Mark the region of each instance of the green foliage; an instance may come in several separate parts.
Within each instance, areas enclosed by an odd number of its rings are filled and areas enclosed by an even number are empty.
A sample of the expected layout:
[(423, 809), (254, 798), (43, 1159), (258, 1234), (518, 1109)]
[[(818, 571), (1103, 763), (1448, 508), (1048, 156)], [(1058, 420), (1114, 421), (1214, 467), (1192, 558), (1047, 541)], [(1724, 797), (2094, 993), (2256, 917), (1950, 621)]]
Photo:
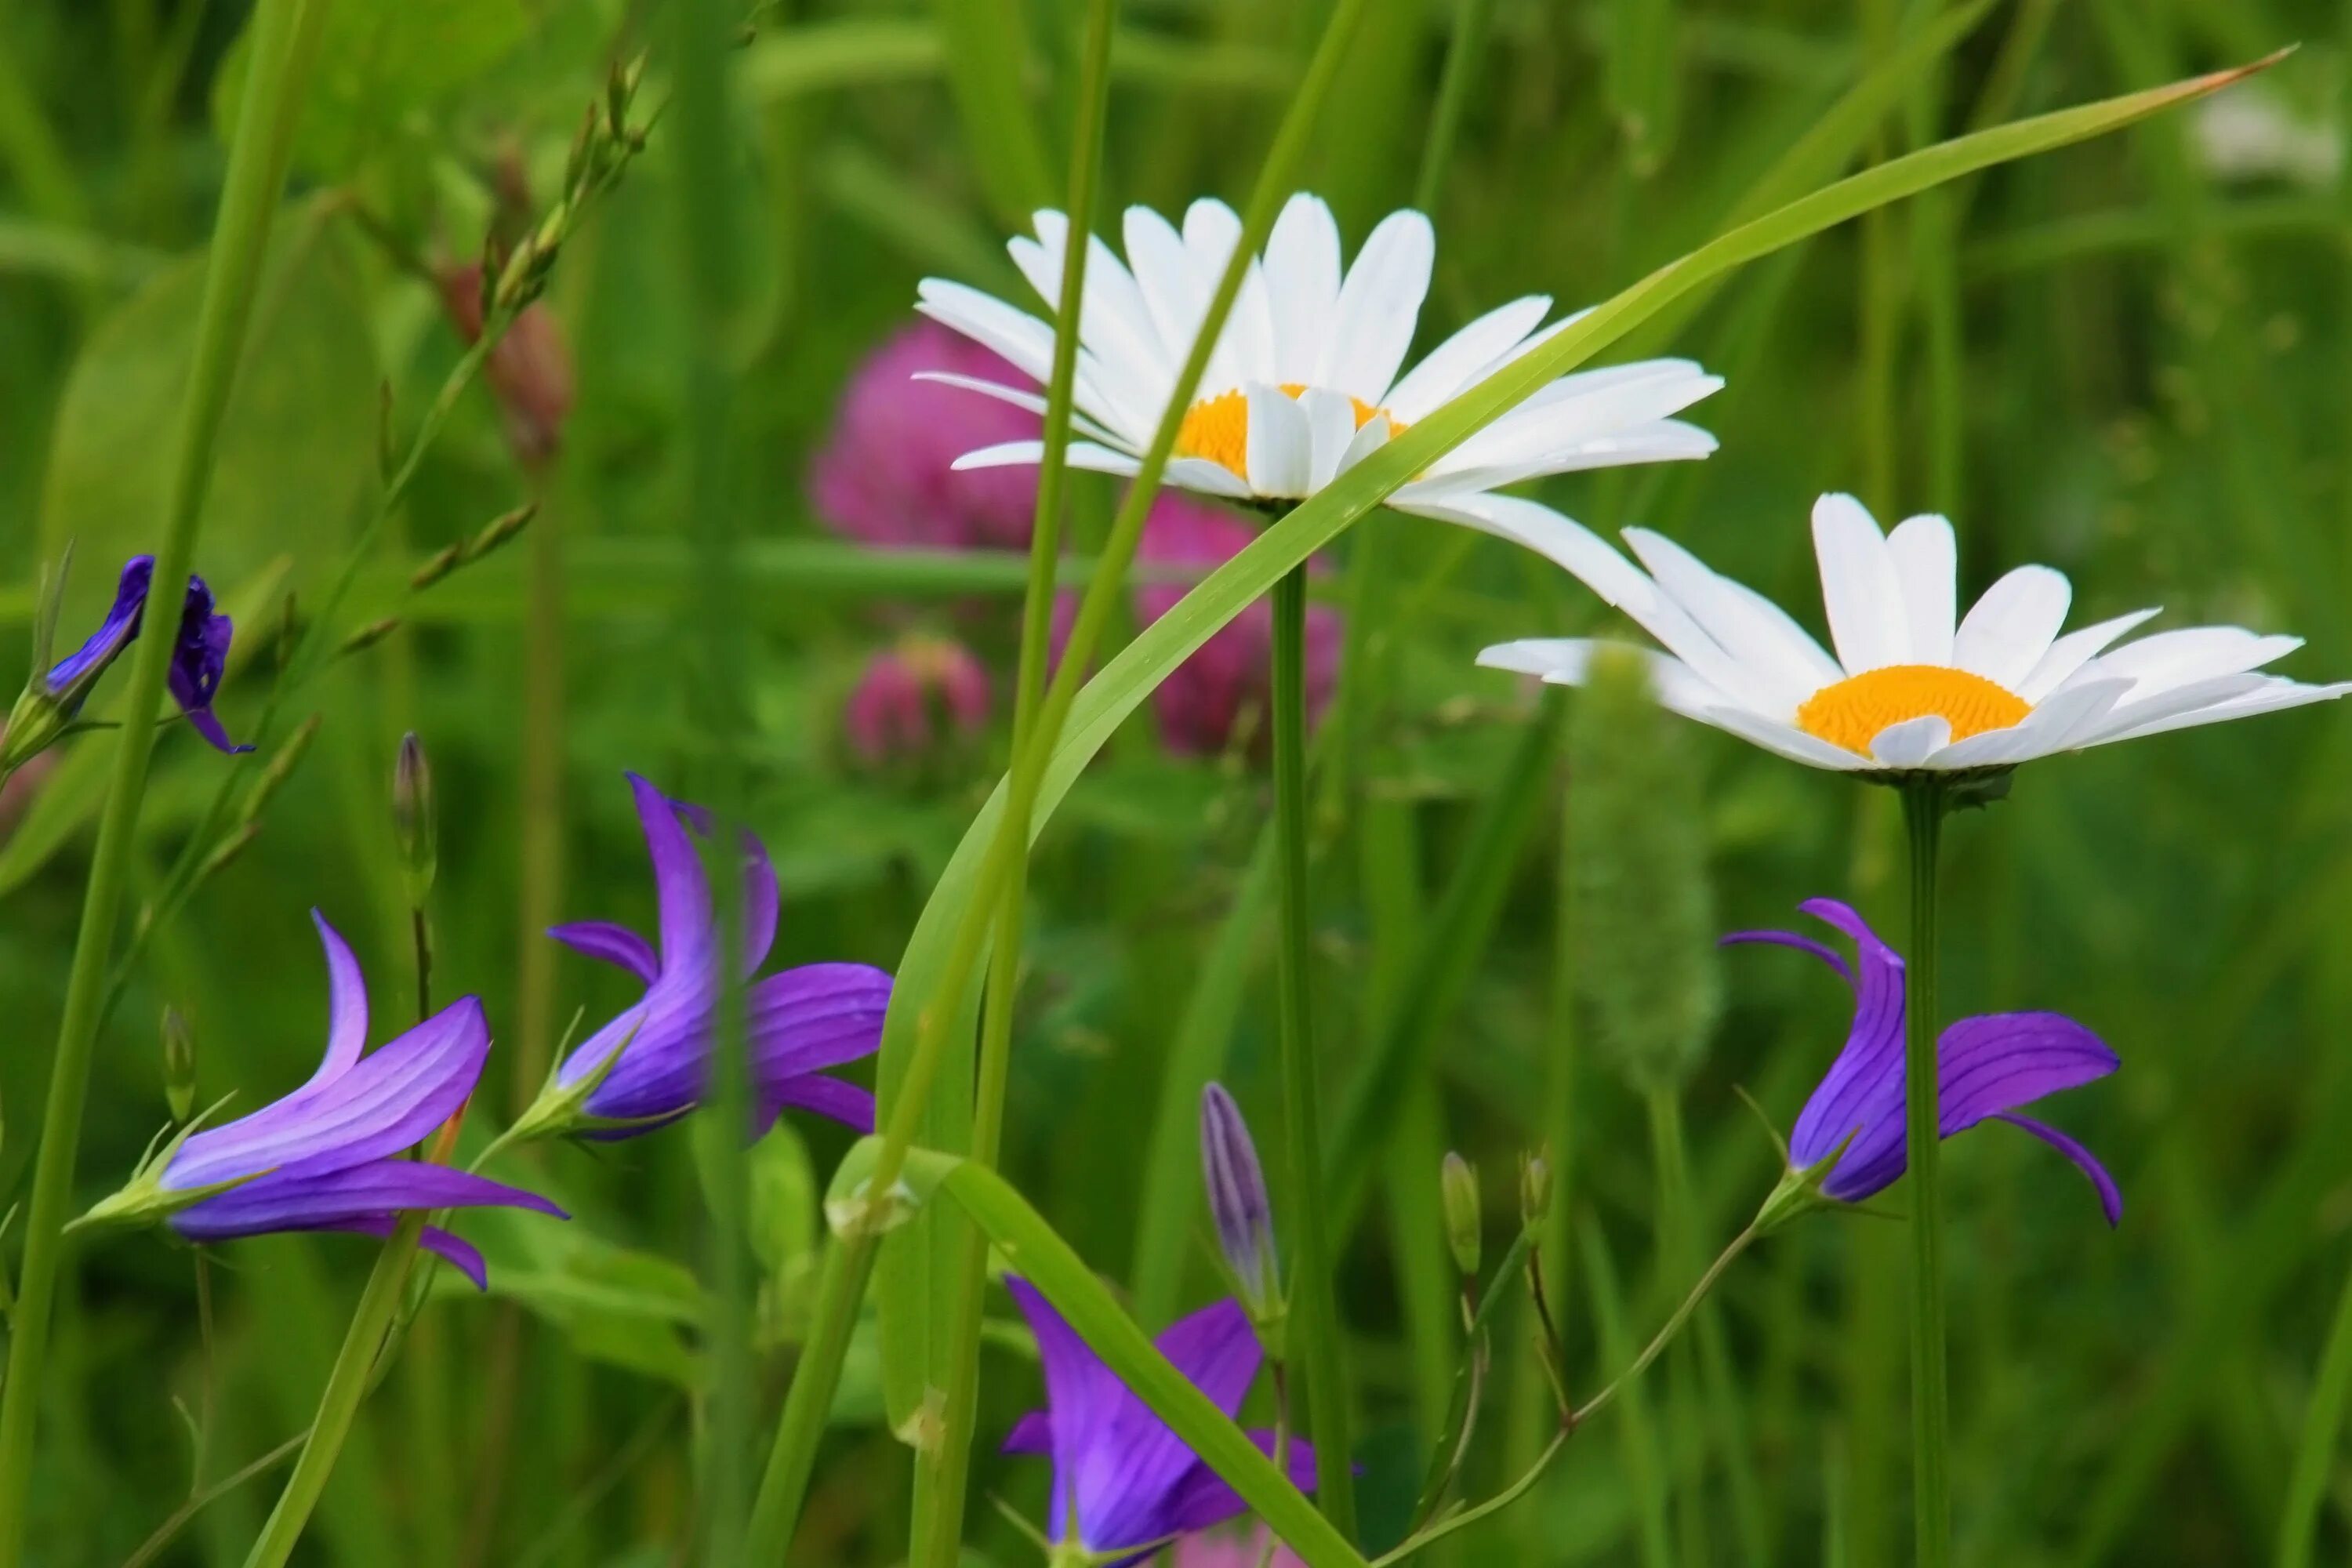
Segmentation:
[[(1603, 533), (1638, 521), (1822, 626), (1803, 527), (1806, 502), (1883, 472), (1897, 510), (1954, 516), (1966, 595), (2024, 560), (2075, 582), (2075, 622), (2162, 603), (2160, 626), (2227, 619), (2309, 636), (2296, 675), (2345, 672), (2341, 192), (2290, 169), (2231, 176), (2190, 117), (1980, 174), (1994, 160), (2117, 126), (2126, 111), (1887, 157), (2305, 39), (2273, 77), (2299, 146), (2340, 142), (2331, 23), (2308, 5), (1377, 3), (1304, 176), (1339, 205), (1348, 246), (1415, 194), (1455, 17), (1481, 14), (1448, 151), (1424, 176), (1437, 223), (1436, 279), (1416, 348), (1526, 292), (1612, 301), (1528, 376), (1650, 353), (1688, 354), (1729, 378), (1689, 416), (1723, 442), (1706, 462), (1568, 478), (1539, 493)], [(1583, 1030), (1551, 1010), (1616, 973), (1652, 1041), (1706, 1037), (1700, 988), (1669, 979), (1721, 969), (1719, 1021), (1675, 1081), (1692, 1148), (1691, 1229), (1717, 1243), (1770, 1188), (1770, 1146), (1735, 1087), (1784, 1129), (1845, 1034), (1845, 997), (1801, 955), (1702, 945), (1722, 927), (1790, 924), (1807, 895), (1849, 898), (1892, 934), (1891, 819), (1855, 790), (1647, 710), (1681, 796), (1630, 787), (1633, 832), (1592, 827), (1583, 761), (1559, 791), (1551, 706), (1470, 667), (1504, 635), (1586, 635), (1601, 608), (1516, 546), (1378, 510), (1380, 496), (1492, 409), (1433, 421), (1130, 641), (1114, 636), (1042, 796), (1000, 1194), (1069, 1244), (1058, 1287), (1158, 1377), (1117, 1316), (1155, 1331), (1212, 1290), (1191, 1119), (1202, 1080), (1272, 1102), (1271, 876), (1253, 858), (1269, 813), (1264, 758), (1171, 757), (1152, 734), (1152, 689), (1312, 553), (1320, 596), (1350, 613), (1358, 549), (1379, 531), (1359, 626), (1381, 673), (1317, 781), (1312, 934), (1333, 1113), (1336, 1280), (1359, 1371), (1367, 1520), (1396, 1519), (1428, 1458), (1463, 1361), (1434, 1152), (1458, 1146), (1490, 1174), (1553, 1141), (1559, 1232), (1544, 1261), (1571, 1384), (1601, 1386), (1672, 1303), (1655, 1298), (1641, 1106), (1591, 1084), (1601, 1012)], [(2053, 1100), (2048, 1116), (2114, 1166), (2133, 1207), (2110, 1237), (2041, 1144), (2000, 1127), (1947, 1159), (1955, 1331), (1955, 1486), (1970, 1559), (2052, 1568), (2206, 1568), (2305, 1533), (2315, 1563), (2343, 1561), (2342, 1287), (2352, 819), (2342, 713), (2277, 717), (2020, 773), (2011, 799), (1950, 822), (1947, 1011), (2057, 1006), (2122, 1051), (2114, 1081)], [(348, 625), (404, 622), (280, 716), (320, 738), (241, 855), (142, 944), (94, 1058), (78, 1188), (85, 1201), (132, 1170), (162, 1103), (152, 1023), (167, 1001), (203, 1039), (199, 1100), (268, 1099), (318, 1059), (324, 985), (304, 910), (352, 938), (382, 1043), (407, 1021), (413, 977), (388, 820), (397, 738), (430, 742), (443, 816), (436, 888), (436, 994), (483, 996), (497, 1037), (468, 1138), (504, 1124), (529, 1025), (520, 976), (545, 955), (523, 918), (523, 675), (536, 649), (562, 689), (553, 918), (649, 923), (653, 899), (619, 771), (692, 793), (708, 742), (688, 700), (705, 637), (680, 524), (688, 335), (663, 120), (641, 170), (565, 245), (547, 300), (578, 367), (579, 404), (542, 489), (511, 460), (493, 397), (468, 390), (362, 570)], [(915, 279), (951, 275), (1036, 309), (1000, 246), (1059, 199), (1076, 6), (1068, 0), (901, 0), (740, 8), (758, 36), (735, 56), (740, 159), (730, 171), (756, 309), (724, 433), (745, 497), (745, 818), (766, 837), (785, 884), (777, 963), (856, 958), (933, 982), (996, 805), (1021, 561), (1008, 552), (877, 554), (829, 532), (807, 499), (840, 390), (861, 356), (907, 321)], [(542, 205), (583, 107), (667, 11), (613, 0), (336, 1), (246, 357), (229, 403), (197, 561), (239, 627), (221, 711), (244, 739), (273, 668), (284, 586), (313, 602), (374, 500), (379, 395), (404, 437), (462, 351), (440, 302), (358, 218), (430, 261), (477, 255), (508, 176)], [(455, 1560), (551, 1567), (678, 1562), (711, 1430), (707, 1226), (688, 1131), (552, 1147), (496, 1173), (545, 1186), (578, 1217), (458, 1215), (490, 1258), (487, 1299), (448, 1271), (368, 1401), (303, 1551), (355, 1568)], [(41, 558), (78, 541), (68, 646), (94, 616), (121, 556), (153, 546), (243, 9), (121, 1), (10, 18), (0, 116), (0, 689), (14, 691)], [(1760, 1563), (1900, 1561), (1905, 1546), (1899, 1236), (1866, 1218), (1777, 1231), (1726, 1279), (1721, 1328), (1747, 1422), (1739, 1458), (1726, 1438), (1636, 1386), (1514, 1509), (1422, 1559), (1438, 1567), (1682, 1560), (1670, 1526), (1695, 1510), (1727, 1546), (1743, 1457), (1763, 1489)], [(286, 1471), (228, 1483), (303, 1428), (375, 1244), (342, 1235), (229, 1244), (209, 1254), (203, 1297), (185, 1249), (130, 1238), (83, 1246), (63, 1300), (28, 1518), (38, 1561), (121, 1563), (189, 1492), (191, 1430), (203, 1436), (194, 1521), (151, 1561), (236, 1568)], [(1239, 199), (1328, 5), (1158, 0), (1121, 7), (1104, 189), (1108, 212)], [(112, 739), (72, 736), (0, 809), (0, 988), (21, 1047), (0, 1054), (0, 1210), (23, 1197)], [(899, 779), (856, 767), (836, 737), (841, 699), (866, 659), (910, 627), (967, 639), (996, 675), (991, 731), (961, 774)], [(850, 1325), (796, 1568), (871, 1568), (907, 1552), (908, 1452), (871, 1304)], [(758, 1289), (751, 1397), (765, 1424), (806, 1356), (824, 1239), (816, 1194), (852, 1145), (797, 1114), (748, 1153)], [(1540, 1447), (1549, 1395), (1521, 1353), (1517, 1299), (1496, 1307), (1492, 1362), (1454, 1496), (1490, 1497)], [(992, 1288), (972, 1495), (1044, 1518), (1045, 1464), (992, 1449), (1039, 1399), (1034, 1355)], [(127, 932), (223, 776), (223, 763), (173, 728), (128, 864)], [(1604, 922), (1606, 894), (1573, 887), (1565, 940), (1556, 868), (1640, 889), (1633, 853), (1712, 872), (1719, 915), (1653, 896)], [(409, 576), (536, 494), (533, 531), (396, 606)], [(1951, 175), (1937, 228), (1888, 207), (1874, 289), (1853, 232), (1825, 226)], [(635, 996), (625, 975), (553, 964), (551, 1035)], [(558, 637), (526, 633), (530, 553), (549, 526), (560, 564)], [(968, 1510), (967, 1562), (1034, 1562), (992, 1510)], [(1434, 1254), (1438, 1310), (1399, 1315), (1400, 1272)], [(1724, 242), (1736, 226), (1861, 168), (1863, 183)], [(1114, 486), (1081, 490), (1071, 530), (1098, 549)], [(1600, 773), (1641, 760), (1576, 701)]]
[[(205, 572), (219, 590), (235, 596), (265, 562), (290, 552), (300, 584), (324, 574), (374, 476), (381, 379), (363, 289), (345, 230), (326, 201), (290, 212), (276, 236), (257, 292), (250, 352), (231, 395), (206, 504)], [(68, 625), (85, 625), (112, 596), (111, 563), (151, 545), (172, 456), (157, 432), (167, 427), (185, 384), (206, 258), (184, 257), (126, 299), (92, 330), (63, 389), (54, 423), (41, 505), (39, 538), (49, 555), (71, 540), (82, 566), (68, 600)]]
[(1591, 1021), (1591, 1038), (1611, 1067), (1643, 1093), (1680, 1089), (1702, 1059), (1722, 1008), (1722, 980), (1715, 942), (1718, 928), (1707, 872), (1707, 851), (1688, 724), (1659, 708), (1644, 656), (1629, 648), (1596, 655), (1586, 688), (1573, 706), (1568, 759), (1567, 830), (1575, 847), (1574, 913), (1580, 954), (1578, 975)]
[[(369, 159), (424, 142), (431, 115), (460, 89), (517, 49), (532, 34), (536, 19), (528, 0), (402, 0), (397, 4), (342, 4), (331, 9), (321, 48), (321, 66), (295, 148), (296, 162), (308, 173), (329, 179), (348, 175)], [(243, 91), (250, 38), (241, 38), (215, 79), (211, 107), (215, 126), (225, 140)]]

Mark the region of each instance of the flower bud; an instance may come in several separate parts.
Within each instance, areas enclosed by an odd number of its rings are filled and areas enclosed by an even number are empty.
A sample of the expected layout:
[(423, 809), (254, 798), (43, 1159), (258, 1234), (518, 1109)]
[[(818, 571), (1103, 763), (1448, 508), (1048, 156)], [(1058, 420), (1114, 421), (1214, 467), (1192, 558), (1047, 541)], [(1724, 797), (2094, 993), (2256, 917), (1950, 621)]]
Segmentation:
[(437, 831), (430, 766), (418, 736), (412, 731), (404, 736), (396, 759), (392, 798), (394, 824), (410, 906), (421, 908), (437, 870)]
[(337, 650), (339, 656), (347, 656), (361, 652), (381, 641), (400, 626), (402, 621), (397, 617), (385, 617), (362, 626), (349, 635)]
[(1521, 1156), (1520, 1172), (1520, 1198), (1522, 1225), (1532, 1230), (1549, 1216), (1553, 1199), (1554, 1173), (1546, 1148)]
[(1213, 1082), (1204, 1087), (1202, 1099), (1201, 1129), (1203, 1176), (1219, 1243), (1243, 1303), (1254, 1321), (1264, 1323), (1281, 1315), (1281, 1291), (1269, 1197), (1257, 1152), (1238, 1107), (1222, 1085)]
[(167, 1005), (163, 1011), (161, 1026), (164, 1092), (172, 1119), (176, 1123), (187, 1121), (194, 1111), (196, 1084), (196, 1056), (195, 1040), (192, 1026), (179, 1009)]
[(1441, 1166), (1441, 1194), (1448, 1244), (1458, 1269), (1465, 1278), (1475, 1278), (1480, 1268), (1482, 1246), (1481, 1205), (1475, 1170), (1459, 1152), (1448, 1152)]
[(1578, 973), (1598, 1052), (1641, 1093), (1672, 1092), (1685, 1082), (1703, 1054), (1717, 1020), (1720, 994), (1706, 833), (1683, 726), (1657, 707), (1646, 658), (1633, 650), (1603, 649), (1596, 655), (1570, 724), (1569, 805), (1577, 935), (1586, 955)]
[(894, 763), (921, 763), (973, 740), (985, 724), (992, 701), (987, 675), (976, 658), (960, 643), (922, 636), (909, 636), (872, 659), (845, 703), (842, 723), (849, 749), (862, 764), (877, 768)]

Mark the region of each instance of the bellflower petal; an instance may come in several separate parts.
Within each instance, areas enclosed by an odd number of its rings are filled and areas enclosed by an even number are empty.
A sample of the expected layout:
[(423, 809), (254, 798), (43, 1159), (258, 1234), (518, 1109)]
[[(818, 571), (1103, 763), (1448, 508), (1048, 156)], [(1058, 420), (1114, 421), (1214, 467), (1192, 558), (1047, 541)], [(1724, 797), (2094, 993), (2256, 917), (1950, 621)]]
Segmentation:
[[(588, 1135), (605, 1139), (628, 1136), (673, 1121), (695, 1108), (708, 1093), (719, 996), (714, 900), (693, 834), (709, 834), (714, 826), (707, 811), (669, 799), (641, 775), (628, 775), (657, 887), (658, 941), (604, 921), (582, 922), (551, 928), (550, 934), (584, 954), (620, 965), (646, 983), (643, 996), (596, 1030), (557, 1068), (556, 1085), (571, 1090), (595, 1079), (581, 1109), (598, 1122)], [(764, 1128), (783, 1107), (801, 1107), (866, 1130), (873, 1124), (873, 1098), (866, 1090), (815, 1075), (877, 1051), (892, 982), (886, 973), (863, 964), (833, 963), (800, 966), (751, 981), (744, 1000), (759, 1127)], [(768, 955), (778, 925), (779, 894), (772, 861), (761, 840), (743, 835), (744, 921), (741, 968), (748, 980)]]
[[(1792, 931), (1744, 931), (1723, 938), (1726, 943), (1766, 942), (1796, 947), (1828, 963), (1854, 992), (1855, 1009), (1847, 1041), (1799, 1116), (1790, 1141), (1790, 1160), (1800, 1169), (1838, 1156), (1821, 1190), (1830, 1199), (1858, 1203), (1890, 1186), (1906, 1169), (1904, 962), (1851, 907), (1832, 900), (1812, 900), (1800, 907), (1853, 939), (1859, 961), (1851, 968), (1833, 949)], [(2084, 1026), (2054, 1012), (2024, 1012), (1964, 1017), (1945, 1029), (1937, 1043), (1939, 1136), (1948, 1138), (1990, 1118), (2011, 1121), (2056, 1148), (2081, 1167), (2094, 1185), (2111, 1224), (2120, 1217), (2121, 1196), (2112, 1178), (2084, 1147), (2056, 1129), (2013, 1113), (2052, 1094), (2085, 1085), (2117, 1070), (2117, 1055)]]
[(77, 711), (96, 680), (137, 635), (152, 577), (153, 557), (143, 554), (127, 560), (120, 574), (115, 600), (100, 625), (77, 650), (51, 668), (45, 679), (48, 694), (70, 713)]
[[(1036, 1337), (1051, 1413), (1024, 1417), (1005, 1441), (1008, 1452), (1049, 1453), (1055, 1468), (1047, 1534), (1062, 1541), (1074, 1512), (1081, 1542), (1089, 1552), (1109, 1555), (1220, 1522), (1244, 1510), (1241, 1500), (1097, 1356), (1034, 1287), (1014, 1277), (1005, 1282)], [(1242, 1307), (1223, 1300), (1175, 1323), (1155, 1342), (1164, 1355), (1226, 1415), (1237, 1413), (1261, 1365), (1262, 1351)], [(1303, 1487), (1313, 1482), (1312, 1455), (1294, 1444), (1290, 1467)], [(1271, 1434), (1258, 1439), (1270, 1454)]]
[[(402, 1212), (493, 1205), (526, 1208), (564, 1218), (562, 1209), (536, 1194), (433, 1163), (397, 1157), (460, 1109), (476, 1085), (491, 1041), (480, 1000), (465, 996), (372, 1053), (366, 1052), (367, 1004), (363, 976), (347, 942), (314, 910), (330, 973), (329, 1039), (320, 1068), (303, 1086), (274, 1103), (233, 1122), (184, 1138), (95, 1215), (112, 1206), (118, 1215), (168, 1208), (168, 1224), (189, 1240), (204, 1242), (288, 1231), (341, 1230), (384, 1236)], [(423, 1243), (482, 1283), (483, 1263), (476, 1250), (445, 1231), (428, 1230)], [(141, 1195), (184, 1194), (178, 1204), (147, 1206)]]
[(209, 707), (223, 677), (233, 634), (233, 624), (229, 616), (215, 612), (212, 593), (201, 576), (190, 575), (167, 683), (174, 699), (198, 732), (215, 749), (232, 754), (253, 751), (251, 744), (233, 743)]
[(546, 934), (586, 956), (617, 965), (648, 984), (657, 977), (660, 963), (651, 945), (635, 931), (613, 922), (583, 921), (562, 924), (550, 928)]

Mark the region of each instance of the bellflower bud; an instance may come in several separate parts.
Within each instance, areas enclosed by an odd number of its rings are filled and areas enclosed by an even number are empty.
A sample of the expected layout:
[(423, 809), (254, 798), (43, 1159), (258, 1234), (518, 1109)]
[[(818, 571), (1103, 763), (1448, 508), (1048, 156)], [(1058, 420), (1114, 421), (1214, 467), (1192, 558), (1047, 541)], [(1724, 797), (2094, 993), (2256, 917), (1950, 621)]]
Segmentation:
[(188, 1020), (177, 1008), (166, 1005), (162, 1016), (161, 1033), (163, 1065), (164, 1093), (173, 1121), (176, 1123), (187, 1122), (194, 1110), (196, 1082), (196, 1054), (194, 1032)]
[(1441, 1194), (1448, 1243), (1458, 1269), (1465, 1279), (1475, 1278), (1480, 1268), (1482, 1247), (1481, 1205), (1475, 1170), (1459, 1152), (1448, 1152), (1441, 1166)]
[(434, 881), (437, 867), (437, 835), (430, 767), (419, 739), (413, 731), (404, 736), (397, 756), (393, 789), (393, 810), (394, 831), (401, 856), (407, 895), (412, 907), (421, 907)]
[(1240, 1298), (1255, 1323), (1264, 1324), (1279, 1319), (1282, 1311), (1281, 1289), (1270, 1202), (1260, 1162), (1246, 1125), (1232, 1096), (1218, 1083), (1206, 1085), (1202, 1097), (1201, 1127), (1203, 1175), (1219, 1242)]

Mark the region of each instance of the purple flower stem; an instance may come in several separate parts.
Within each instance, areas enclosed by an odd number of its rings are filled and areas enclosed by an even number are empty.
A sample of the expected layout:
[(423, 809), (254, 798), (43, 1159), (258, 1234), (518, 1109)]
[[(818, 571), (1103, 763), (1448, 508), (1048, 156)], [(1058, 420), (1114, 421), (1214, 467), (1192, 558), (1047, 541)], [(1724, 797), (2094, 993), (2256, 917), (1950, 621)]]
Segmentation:
[(1907, 1153), (1913, 1191), (1913, 1402), (1916, 1560), (1920, 1568), (1946, 1568), (1949, 1559), (1948, 1395), (1940, 1175), (1941, 1123), (1938, 1099), (1937, 979), (1937, 880), (1941, 821), (1948, 804), (1941, 782), (1927, 774), (1901, 788), (1909, 851), (1910, 924), (1906, 976), (1905, 1080)]

